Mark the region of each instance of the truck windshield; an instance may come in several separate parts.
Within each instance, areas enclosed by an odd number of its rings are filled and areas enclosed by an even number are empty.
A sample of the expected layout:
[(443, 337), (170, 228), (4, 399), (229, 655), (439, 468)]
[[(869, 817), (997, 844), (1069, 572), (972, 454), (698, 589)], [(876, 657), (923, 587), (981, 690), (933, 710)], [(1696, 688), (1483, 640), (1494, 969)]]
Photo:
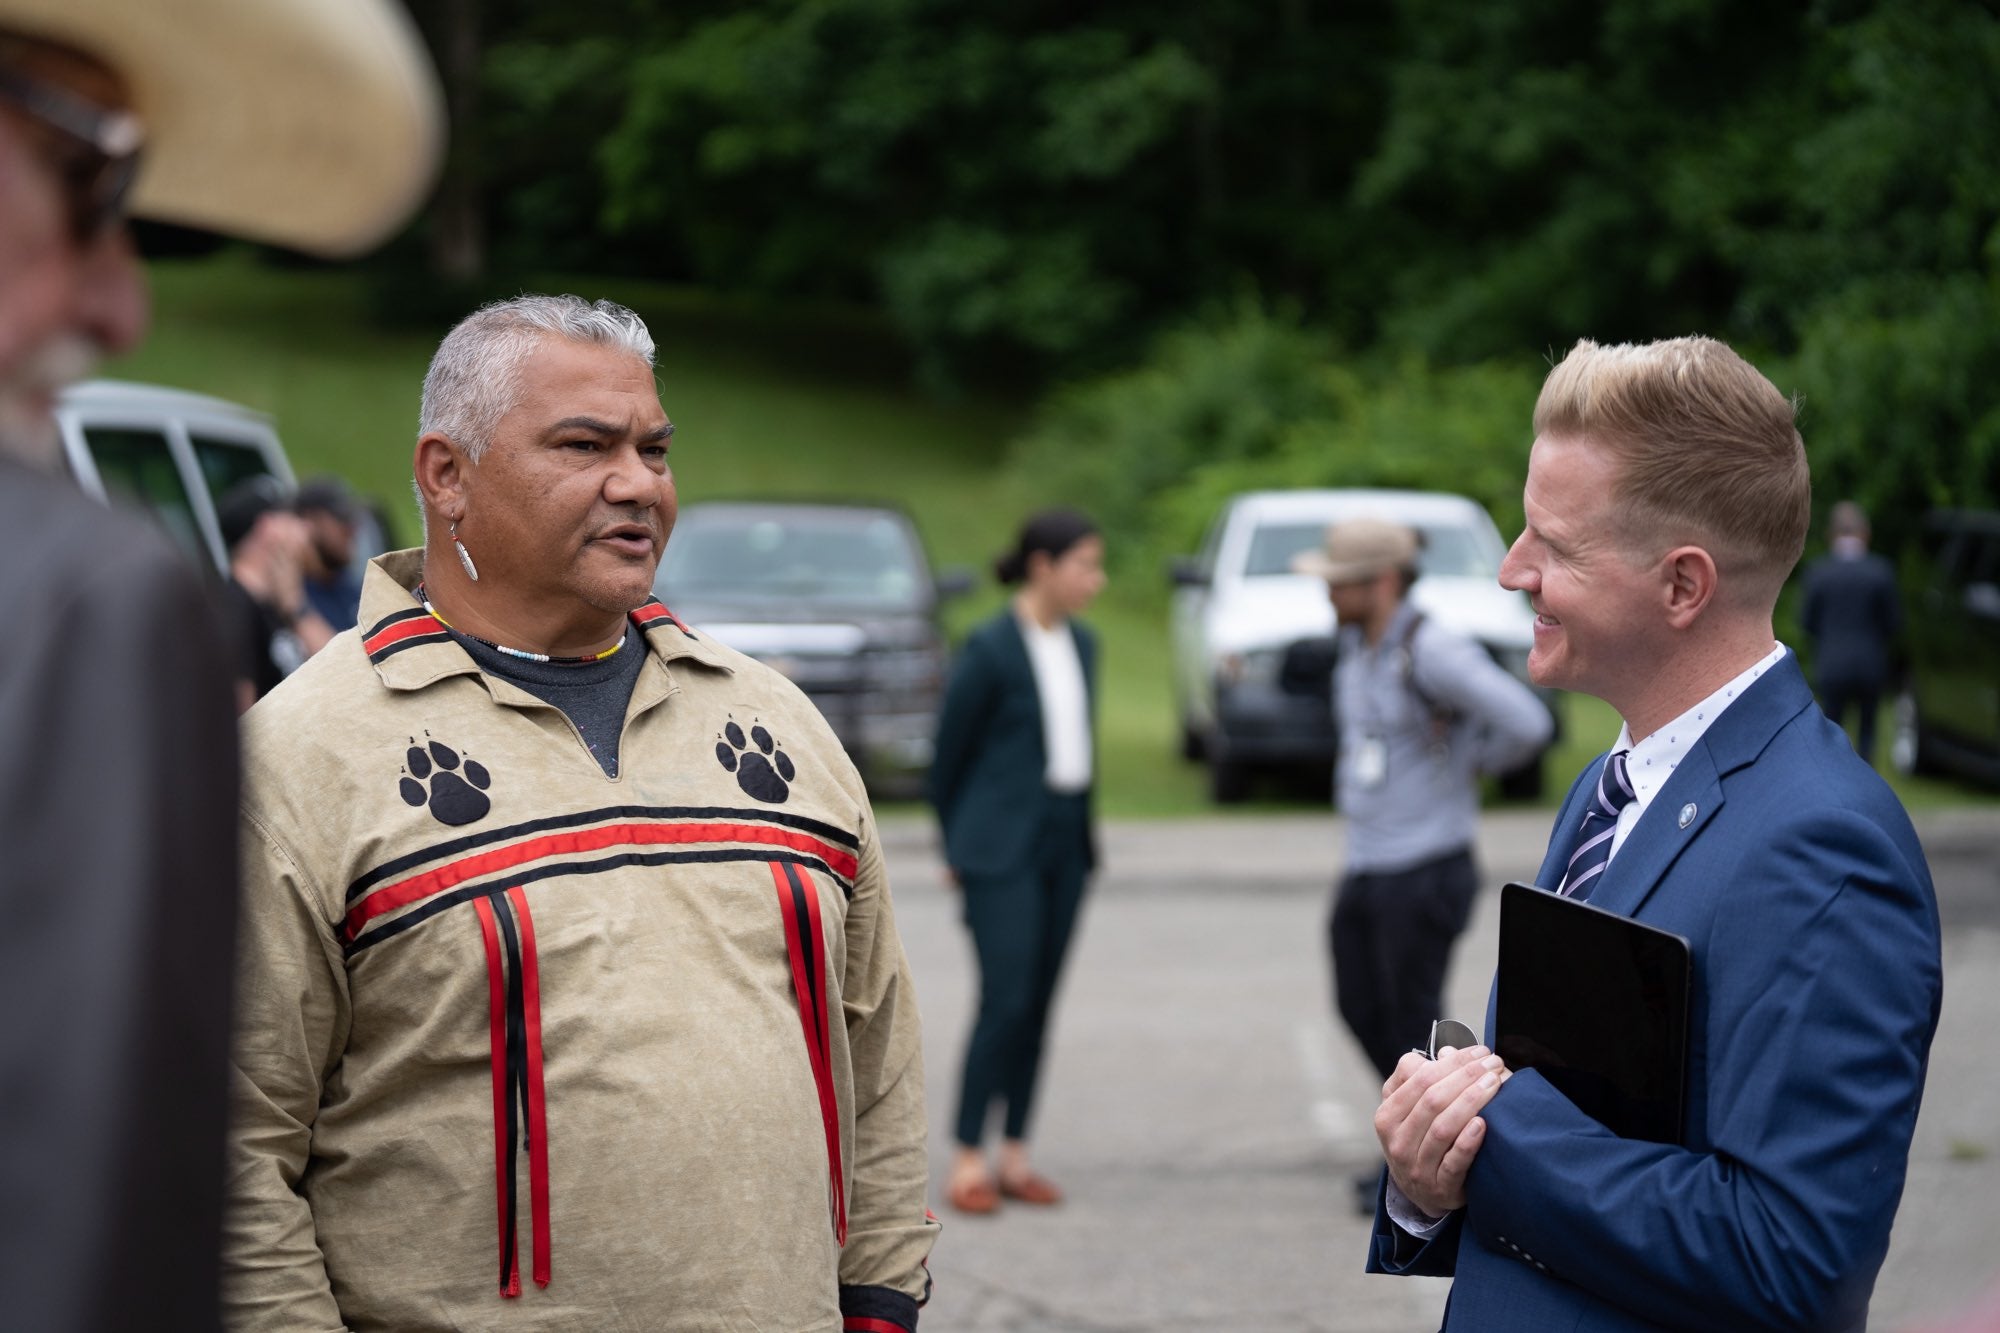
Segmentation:
[(905, 524), (888, 515), (823, 515), (689, 514), (673, 530), (656, 582), (664, 599), (712, 598), (788, 600), (814, 599), (898, 609), (917, 607), (929, 593), (929, 582)]
[[(1498, 566), (1475, 532), (1463, 527), (1416, 525), (1423, 539), (1417, 565), (1420, 574), (1452, 577), (1497, 578)], [(1292, 575), (1291, 561), (1296, 555), (1322, 545), (1327, 524), (1323, 521), (1307, 523), (1265, 523), (1255, 528), (1243, 573), (1245, 577)]]

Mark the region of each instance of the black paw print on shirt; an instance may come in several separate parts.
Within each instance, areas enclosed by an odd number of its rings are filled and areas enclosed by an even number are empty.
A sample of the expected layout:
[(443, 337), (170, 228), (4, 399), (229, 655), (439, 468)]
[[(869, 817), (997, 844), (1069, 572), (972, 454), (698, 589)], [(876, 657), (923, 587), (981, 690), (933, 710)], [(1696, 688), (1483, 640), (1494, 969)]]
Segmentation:
[(491, 785), (491, 775), (483, 765), (427, 736), (423, 744), (413, 738), (405, 757), (405, 772), (399, 781), (400, 796), (412, 807), (428, 805), (432, 815), (446, 826), (458, 826), (477, 821), (490, 811), (491, 801), (484, 793)]
[(793, 762), (764, 727), (754, 723), (748, 734), (732, 719), (727, 722), (716, 747), (717, 760), (725, 770), (734, 773), (742, 790), (757, 800), (774, 804), (785, 803), (789, 794), (789, 784), (797, 775)]

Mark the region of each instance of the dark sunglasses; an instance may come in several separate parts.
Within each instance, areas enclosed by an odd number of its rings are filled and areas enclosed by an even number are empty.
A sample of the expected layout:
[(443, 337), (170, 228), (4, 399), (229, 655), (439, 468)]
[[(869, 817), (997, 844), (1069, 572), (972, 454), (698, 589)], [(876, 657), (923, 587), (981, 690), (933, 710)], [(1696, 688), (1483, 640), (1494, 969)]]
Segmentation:
[(82, 245), (95, 240), (124, 215), (125, 203), (138, 172), (145, 136), (138, 117), (128, 111), (102, 108), (63, 89), (41, 82), (0, 64), (0, 96), (52, 133), (59, 143), (53, 162), (67, 193), (72, 235)]

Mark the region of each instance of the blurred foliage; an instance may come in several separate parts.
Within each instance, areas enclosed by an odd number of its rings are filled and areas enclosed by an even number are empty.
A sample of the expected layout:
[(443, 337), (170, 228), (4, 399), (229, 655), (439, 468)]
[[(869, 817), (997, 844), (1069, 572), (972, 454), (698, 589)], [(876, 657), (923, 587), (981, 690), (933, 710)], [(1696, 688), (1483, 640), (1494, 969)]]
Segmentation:
[[(1388, 0), (1322, 7), (1300, 0), (1251, 7), (1192, 0), (1071, 7), (1040, 0), (622, 0), (557, 11), (528, 0), (485, 0), (477, 15), (483, 47), (477, 155), (494, 267), (600, 270), (759, 294), (841, 298), (884, 306), (937, 374), (976, 372), (993, 360), (1030, 369), (1118, 364), (1156, 329), (1252, 277), (1262, 289), (1314, 304), (1367, 237), (1344, 199), (1379, 126), (1395, 10)], [(467, 0), (411, 0), (440, 49)]]
[[(436, 42), (477, 22), (478, 121), (459, 136), (480, 192), (491, 286), (548, 269), (685, 283), (756, 300), (852, 303), (884, 314), (930, 385), (1062, 382), (1023, 451), (1027, 471), (1098, 506), (1118, 529), (1184, 545), (1191, 514), (1231, 485), (1390, 480), (1476, 491), (1507, 519), (1511, 490), (1491, 480), (1518, 448), (1539, 366), (1581, 337), (1624, 341), (1703, 331), (1734, 342), (1800, 398), (1821, 500), (1856, 497), (1875, 514), (1878, 545), (1900, 546), (1929, 505), (2000, 504), (2000, 172), (2000, 13), (1982, 0), (1812, 0), (1773, 6), (1718, 0), (1551, 0), (1483, 7), (1440, 0), (1110, 2), (1083, 7), (1023, 0), (623, 0), (556, 9), (527, 0), (412, 0)], [(397, 273), (396, 299), (424, 306), (407, 273)]]
[(1509, 536), (1518, 529), (1528, 423), (1543, 364), (1434, 366), (1415, 354), (1366, 366), (1338, 358), (1328, 341), (1289, 313), (1273, 313), (1246, 299), (1217, 316), (1173, 331), (1138, 368), (1053, 393), (1015, 450), (1016, 484), (1025, 492), (1085, 506), (1122, 539), (1112, 547), (1122, 566), (1143, 568), (1170, 554), (1192, 551), (1227, 497), (1247, 489), (1286, 487), (1379, 487), (1453, 490), (1483, 502)]
[(1236, 464), (1256, 469), (1276, 459), (1288, 432), (1339, 410), (1331, 344), (1290, 314), (1273, 315), (1247, 299), (1232, 309), (1165, 335), (1140, 366), (1052, 393), (1014, 452), (1017, 472), (1044, 499), (1083, 505), (1112, 531), (1127, 536), (1156, 530), (1166, 499), (1200, 470)]

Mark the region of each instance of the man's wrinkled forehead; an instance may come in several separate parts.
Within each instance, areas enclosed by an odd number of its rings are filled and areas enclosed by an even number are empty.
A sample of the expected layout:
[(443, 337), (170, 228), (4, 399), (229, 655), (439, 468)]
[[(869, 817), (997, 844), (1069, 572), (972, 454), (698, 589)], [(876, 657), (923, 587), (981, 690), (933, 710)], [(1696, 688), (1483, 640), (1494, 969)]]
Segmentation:
[(531, 405), (537, 419), (532, 424), (534, 428), (548, 432), (616, 419), (622, 424), (635, 415), (644, 418), (640, 428), (650, 428), (665, 416), (654, 368), (643, 358), (622, 347), (543, 332), (535, 339), (517, 365), (516, 388), (509, 411)]

